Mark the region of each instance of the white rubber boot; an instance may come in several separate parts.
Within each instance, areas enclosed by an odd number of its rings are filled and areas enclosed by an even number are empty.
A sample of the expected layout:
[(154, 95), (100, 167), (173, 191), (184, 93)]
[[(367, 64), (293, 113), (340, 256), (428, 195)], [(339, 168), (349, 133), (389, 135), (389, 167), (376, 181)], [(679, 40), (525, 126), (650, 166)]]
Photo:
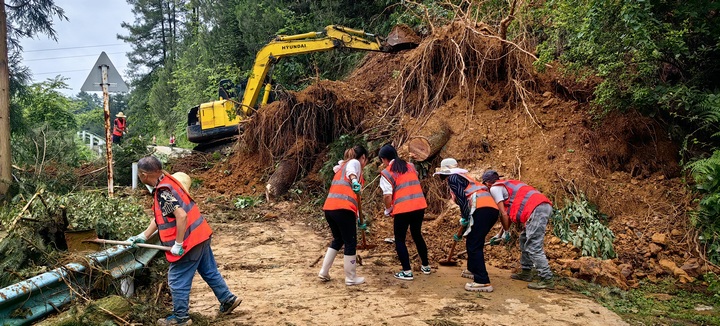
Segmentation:
[(322, 266), (320, 271), (318, 275), (321, 281), (325, 282), (330, 281), (329, 271), (338, 252), (338, 251), (332, 248), (328, 248), (324, 258)]
[(345, 282), (347, 286), (354, 285), (358, 285), (364, 283), (365, 281), (364, 277), (360, 277), (356, 276), (356, 255), (348, 256), (350, 255), (344, 255), (344, 262)]

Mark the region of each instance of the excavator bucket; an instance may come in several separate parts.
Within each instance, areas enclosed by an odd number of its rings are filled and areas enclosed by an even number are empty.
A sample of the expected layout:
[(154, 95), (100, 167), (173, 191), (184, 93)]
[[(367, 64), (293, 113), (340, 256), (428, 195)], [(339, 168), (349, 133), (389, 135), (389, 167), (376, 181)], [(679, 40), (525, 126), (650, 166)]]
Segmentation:
[(402, 50), (409, 49), (417, 47), (420, 42), (420, 37), (407, 25), (402, 24), (400, 25), (396, 25), (393, 29), (389, 34), (385, 42), (385, 50), (388, 52), (394, 52)]

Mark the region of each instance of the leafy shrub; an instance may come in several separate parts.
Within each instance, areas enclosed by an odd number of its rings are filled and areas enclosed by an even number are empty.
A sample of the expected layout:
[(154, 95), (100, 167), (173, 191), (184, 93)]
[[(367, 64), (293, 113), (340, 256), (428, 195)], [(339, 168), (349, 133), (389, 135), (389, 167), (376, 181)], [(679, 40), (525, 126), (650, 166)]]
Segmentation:
[(150, 222), (150, 218), (144, 211), (143, 207), (133, 197), (123, 198), (116, 197), (110, 198), (98, 193), (82, 192), (67, 195), (59, 198), (57, 204), (67, 207), (67, 215), (70, 228), (77, 230), (96, 229), (100, 237), (123, 240), (144, 230)]
[(248, 196), (238, 196), (234, 202), (234, 206), (237, 208), (242, 209), (249, 207), (254, 207), (258, 205), (262, 202), (261, 198), (252, 197)]
[(698, 209), (691, 216), (691, 223), (700, 230), (699, 241), (705, 246), (707, 257), (709, 260), (716, 264), (720, 263), (720, 150), (716, 150), (711, 157), (693, 162), (687, 166), (691, 171), (694, 179), (696, 183), (695, 190), (704, 196), (700, 199)]
[(600, 222), (601, 219), (605, 220), (607, 217), (599, 212), (596, 207), (589, 202), (582, 193), (572, 200), (566, 199), (566, 204), (564, 208), (555, 211), (552, 217), (553, 229), (553, 233), (565, 243), (570, 242), (576, 247), (580, 249), (583, 256), (590, 256), (604, 259), (615, 258), (616, 254), (613, 247), (613, 243), (615, 236), (613, 232), (606, 226)]

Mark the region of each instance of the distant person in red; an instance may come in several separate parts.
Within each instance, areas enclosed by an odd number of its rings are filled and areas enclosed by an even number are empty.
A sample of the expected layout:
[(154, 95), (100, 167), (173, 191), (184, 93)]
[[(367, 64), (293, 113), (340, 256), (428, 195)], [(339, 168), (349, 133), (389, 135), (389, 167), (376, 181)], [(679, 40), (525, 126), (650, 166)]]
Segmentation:
[(176, 145), (176, 139), (174, 135), (175, 134), (172, 134), (169, 140), (169, 146), (171, 147), (175, 147)]
[(126, 117), (123, 113), (124, 112), (120, 112), (116, 115), (116, 119), (114, 120), (114, 124), (112, 136), (112, 142), (117, 144), (121, 143), (123, 135), (126, 133), (127, 124)]

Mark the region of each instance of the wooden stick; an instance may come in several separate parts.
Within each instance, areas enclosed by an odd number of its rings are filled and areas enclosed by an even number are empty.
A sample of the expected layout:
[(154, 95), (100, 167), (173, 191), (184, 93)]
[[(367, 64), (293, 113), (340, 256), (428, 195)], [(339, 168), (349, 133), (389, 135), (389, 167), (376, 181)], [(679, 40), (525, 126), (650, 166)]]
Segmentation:
[[(103, 244), (107, 244), (122, 245), (131, 246), (133, 242), (127, 241), (110, 240), (102, 239), (93, 239), (89, 240), (85, 240), (82, 242), (91, 242)], [(162, 250), (166, 251), (170, 251), (173, 247), (149, 244), (143, 243), (135, 243), (135, 246), (144, 248)]]
[(408, 313), (399, 315), (392, 316), (389, 318), (400, 318), (410, 316), (417, 314), (417, 312), (410, 312), (412, 313)]
[(154, 302), (154, 305), (157, 305), (159, 300), (160, 295), (162, 290), (162, 288), (164, 284), (164, 282), (160, 282), (158, 288), (157, 295), (156, 293), (156, 298)]
[(323, 257), (323, 255), (319, 255), (319, 256), (314, 262), (309, 265), (309, 267), (314, 267)]
[(29, 207), (35, 198), (39, 195), (41, 191), (35, 193), (15, 218), (8, 229), (8, 233), (10, 233), (15, 227), (17, 223), (18, 223), (22, 216)]

